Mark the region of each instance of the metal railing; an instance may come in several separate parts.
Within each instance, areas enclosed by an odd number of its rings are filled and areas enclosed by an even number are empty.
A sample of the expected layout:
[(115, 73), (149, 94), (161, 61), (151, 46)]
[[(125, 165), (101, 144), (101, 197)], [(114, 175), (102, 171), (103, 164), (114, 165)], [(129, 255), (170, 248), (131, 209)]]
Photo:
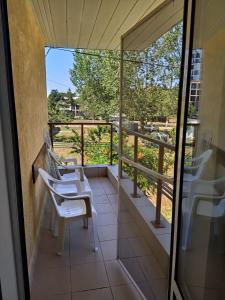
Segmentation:
[[(139, 132), (135, 131), (125, 128), (121, 129), (128, 134), (134, 136), (134, 149), (133, 160), (129, 158), (124, 155), (121, 156), (121, 161), (129, 165), (134, 168), (133, 179), (133, 190), (132, 197), (139, 197), (138, 192), (137, 194), (138, 188), (138, 171), (145, 174), (152, 179), (157, 190), (156, 195), (156, 209), (155, 220), (152, 222), (155, 227), (159, 228), (165, 226), (161, 222), (161, 213), (162, 195), (165, 195), (169, 200), (173, 201), (173, 178), (163, 174), (164, 162), (165, 149), (172, 150), (170, 151), (175, 151), (175, 146), (159, 140), (154, 139)], [(158, 162), (157, 171), (152, 170), (144, 166), (138, 162), (138, 139), (140, 138), (153, 144), (158, 146)]]
[[(161, 211), (162, 195), (165, 195), (168, 199), (172, 201), (173, 197), (173, 178), (163, 174), (165, 151), (165, 149), (175, 151), (175, 146), (162, 141), (157, 139), (154, 139), (140, 132), (131, 130), (123, 127), (123, 131), (130, 136), (134, 136), (134, 147), (133, 159), (129, 158), (122, 154), (120, 158), (120, 161), (127, 164), (133, 168), (133, 190), (132, 197), (138, 197), (138, 173), (145, 174), (153, 180), (153, 185), (157, 188), (156, 197), (156, 211), (155, 220), (152, 222), (155, 227), (163, 227), (163, 224), (161, 222)], [(85, 146), (85, 139), (84, 130), (85, 126), (87, 127), (101, 125), (110, 127), (109, 157), (109, 164), (112, 165), (113, 163), (113, 150), (118, 152), (118, 146), (113, 144), (113, 137), (114, 127), (119, 127), (111, 122), (72, 122), (70, 123), (66, 122), (62, 123), (58, 122), (53, 123), (49, 123), (51, 140), (53, 145), (54, 138), (53, 137), (53, 128), (56, 126), (80, 126), (81, 138), (81, 165), (84, 166)], [(147, 141), (158, 146), (158, 162), (157, 171), (152, 170), (146, 167), (138, 162), (138, 153), (139, 139)]]
[(110, 127), (110, 133), (109, 152), (109, 164), (112, 165), (113, 163), (113, 148), (114, 150), (113, 143), (113, 123), (109, 122), (50, 122), (52, 123), (48, 123), (50, 130), (50, 135), (53, 148), (54, 146), (54, 139), (53, 128), (59, 126), (80, 126), (80, 132), (81, 130), (80, 138), (81, 136), (80, 147), (81, 161), (81, 165), (84, 166), (85, 148), (85, 139), (84, 130), (86, 125), (86, 127), (97, 126), (106, 126)]

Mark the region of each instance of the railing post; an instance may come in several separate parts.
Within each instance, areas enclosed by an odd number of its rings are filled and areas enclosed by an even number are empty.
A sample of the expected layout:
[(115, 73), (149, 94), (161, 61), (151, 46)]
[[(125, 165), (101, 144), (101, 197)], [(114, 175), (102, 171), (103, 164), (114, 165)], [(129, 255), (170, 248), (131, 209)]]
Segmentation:
[(53, 126), (50, 122), (49, 124), (50, 130), (50, 136), (52, 147), (52, 149), (54, 145), (53, 144)]
[(113, 156), (112, 158), (113, 152), (113, 126), (111, 122), (110, 129), (110, 165), (114, 164), (113, 163)]
[[(139, 194), (138, 196), (137, 189), (137, 178), (138, 172), (136, 168), (134, 168), (133, 185), (133, 190), (132, 197), (137, 198), (141, 196)], [(138, 136), (134, 135), (134, 162), (138, 162)]]
[[(164, 227), (162, 223), (161, 222), (161, 209), (162, 191), (162, 181), (163, 180), (159, 179), (157, 181), (157, 191), (156, 206), (156, 210), (155, 221), (152, 222), (156, 228), (159, 228)], [(164, 147), (163, 145), (159, 145), (159, 149), (158, 166), (158, 172), (159, 174), (163, 174), (163, 170), (164, 152)]]
[(84, 165), (84, 131), (83, 124), (81, 124), (81, 163), (83, 167)]

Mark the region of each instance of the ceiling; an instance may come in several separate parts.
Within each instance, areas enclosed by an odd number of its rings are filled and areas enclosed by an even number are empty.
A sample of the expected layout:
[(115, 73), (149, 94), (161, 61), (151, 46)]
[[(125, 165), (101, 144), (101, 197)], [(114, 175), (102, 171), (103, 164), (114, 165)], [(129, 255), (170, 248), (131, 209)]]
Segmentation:
[(29, 0), (32, 2), (34, 11), (45, 38), (46, 46), (54, 47), (75, 48), (104, 49), (120, 49), (120, 37), (139, 21), (147, 15), (156, 9), (161, 5), (175, 2), (171, 0)]

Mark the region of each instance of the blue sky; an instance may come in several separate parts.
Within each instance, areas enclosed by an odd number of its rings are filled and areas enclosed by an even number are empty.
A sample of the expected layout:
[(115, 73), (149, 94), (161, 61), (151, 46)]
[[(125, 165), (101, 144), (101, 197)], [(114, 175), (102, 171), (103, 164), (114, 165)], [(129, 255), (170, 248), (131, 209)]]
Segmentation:
[[(51, 49), (48, 53), (46, 57), (46, 70), (47, 90), (47, 94), (49, 94), (52, 89), (56, 89), (61, 92), (67, 91), (69, 88), (73, 91), (75, 91), (75, 89), (73, 85), (70, 80), (69, 69), (71, 69), (73, 65), (73, 56), (71, 52), (59, 50), (60, 49)], [(45, 52), (47, 52), (48, 48), (47, 49), (46, 47)]]

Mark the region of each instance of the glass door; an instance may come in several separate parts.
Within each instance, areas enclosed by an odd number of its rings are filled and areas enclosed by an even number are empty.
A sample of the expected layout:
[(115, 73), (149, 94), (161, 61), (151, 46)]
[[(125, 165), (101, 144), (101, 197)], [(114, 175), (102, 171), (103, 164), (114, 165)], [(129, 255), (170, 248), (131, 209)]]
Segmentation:
[(181, 116), (180, 148), (178, 150), (178, 160), (174, 240), (171, 288), (171, 299), (174, 299), (173, 292), (177, 299), (203, 300), (208, 299), (225, 299), (225, 288), (224, 284), (225, 274), (225, 133), (225, 36), (225, 2), (221, 0), (197, 0), (189, 3), (189, 9), (187, 19), (187, 28), (186, 59), (183, 72), (183, 112)]

